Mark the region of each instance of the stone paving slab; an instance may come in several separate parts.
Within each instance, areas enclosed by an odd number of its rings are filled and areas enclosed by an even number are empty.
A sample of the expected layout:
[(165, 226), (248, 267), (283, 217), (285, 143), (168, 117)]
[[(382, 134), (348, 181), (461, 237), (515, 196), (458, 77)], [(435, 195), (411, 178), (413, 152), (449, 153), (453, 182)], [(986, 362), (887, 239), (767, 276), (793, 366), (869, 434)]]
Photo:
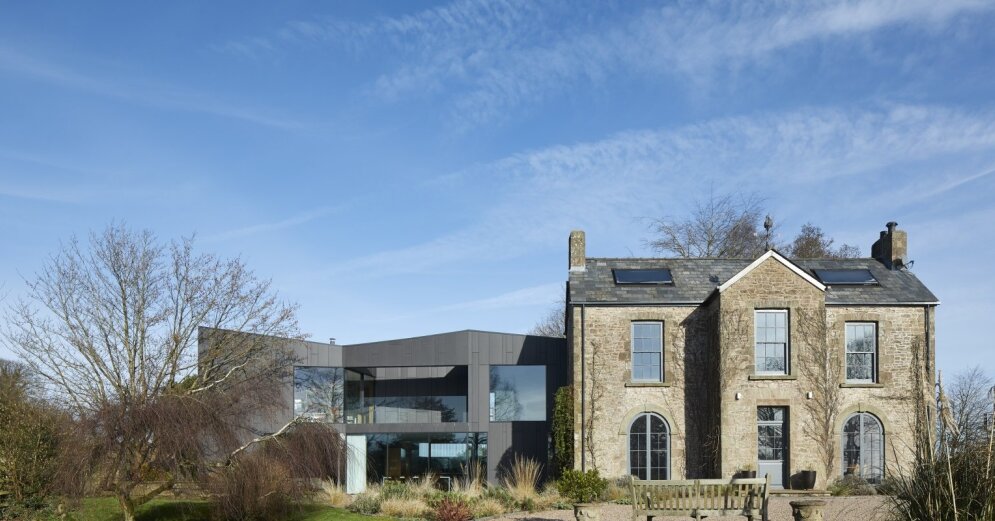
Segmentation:
[[(882, 496), (865, 496), (863, 497), (822, 497), (813, 499), (826, 500), (825, 521), (887, 521), (891, 520), (887, 498)], [(510, 514), (493, 518), (494, 521), (516, 520), (521, 521), (573, 521), (573, 510), (553, 510), (541, 512)], [(771, 497), (770, 502), (770, 521), (792, 521), (790, 501), (808, 499), (804, 497)], [(602, 506), (601, 521), (631, 521), (631, 507), (626, 505), (606, 504)], [(687, 521), (690, 517), (656, 517), (653, 521)], [(746, 519), (741, 517), (715, 518), (716, 519)]]

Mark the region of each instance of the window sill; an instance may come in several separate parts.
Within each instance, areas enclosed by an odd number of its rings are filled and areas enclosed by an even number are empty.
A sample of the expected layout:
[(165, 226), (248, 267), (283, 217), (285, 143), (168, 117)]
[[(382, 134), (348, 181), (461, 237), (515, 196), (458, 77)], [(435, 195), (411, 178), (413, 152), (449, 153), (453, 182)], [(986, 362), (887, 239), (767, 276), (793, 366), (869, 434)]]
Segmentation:
[(625, 387), (670, 387), (673, 385), (669, 382), (639, 382), (629, 381), (624, 384)]
[(841, 388), (884, 388), (886, 385), (879, 383), (842, 383), (838, 386)]
[(777, 381), (778, 380), (785, 381), (798, 380), (796, 375), (787, 374), (789, 375), (749, 375), (748, 380), (754, 381), (773, 380)]

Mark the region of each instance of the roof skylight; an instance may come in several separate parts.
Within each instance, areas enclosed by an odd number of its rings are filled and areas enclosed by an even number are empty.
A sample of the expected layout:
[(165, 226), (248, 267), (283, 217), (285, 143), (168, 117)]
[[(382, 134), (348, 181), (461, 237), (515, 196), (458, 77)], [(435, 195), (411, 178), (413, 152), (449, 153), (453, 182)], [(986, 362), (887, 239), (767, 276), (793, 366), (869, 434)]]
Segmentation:
[(830, 286), (851, 285), (877, 285), (879, 282), (868, 269), (814, 269), (815, 276), (823, 283)]
[(670, 269), (613, 269), (615, 283), (621, 285), (673, 285), (673, 278)]

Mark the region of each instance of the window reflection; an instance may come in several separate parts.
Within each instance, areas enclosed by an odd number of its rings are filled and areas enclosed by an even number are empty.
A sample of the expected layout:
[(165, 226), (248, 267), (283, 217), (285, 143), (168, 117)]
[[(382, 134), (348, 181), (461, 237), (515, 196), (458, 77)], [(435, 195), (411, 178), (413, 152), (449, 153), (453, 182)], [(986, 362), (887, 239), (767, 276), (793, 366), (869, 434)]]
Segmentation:
[(429, 473), (438, 478), (443, 489), (453, 480), (463, 476), (470, 472), (484, 472), (486, 468), (487, 446), (487, 437), (485, 433), (436, 433), (430, 434), (418, 433), (406, 434), (367, 434), (367, 459), (369, 480), (374, 482), (395, 481), (411, 481), (418, 480)]
[(444, 367), (351, 368), (347, 369), (345, 375), (345, 391), (346, 423), (358, 424), (379, 423), (446, 423), (467, 421), (467, 390), (468, 374), (466, 366), (448, 366)]
[(546, 389), (545, 366), (490, 366), (490, 421), (546, 421)]
[(304, 416), (314, 420), (332, 423), (342, 423), (344, 385), (342, 368), (328, 367), (294, 367), (294, 416)]

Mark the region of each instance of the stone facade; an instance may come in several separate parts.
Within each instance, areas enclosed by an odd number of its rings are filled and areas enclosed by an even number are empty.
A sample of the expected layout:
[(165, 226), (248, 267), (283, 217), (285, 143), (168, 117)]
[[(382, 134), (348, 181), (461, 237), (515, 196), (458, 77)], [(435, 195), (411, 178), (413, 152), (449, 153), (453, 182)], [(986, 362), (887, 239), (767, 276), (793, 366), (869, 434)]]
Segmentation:
[[(730, 477), (745, 469), (756, 469), (758, 457), (757, 407), (766, 406), (787, 407), (789, 425), (786, 487), (801, 469), (817, 470), (817, 487), (824, 487), (843, 473), (841, 447), (843, 422), (854, 412), (872, 412), (883, 424), (886, 469), (909, 462), (915, 413), (913, 395), (930, 391), (933, 380), (933, 306), (908, 304), (851, 306), (827, 304), (826, 287), (781, 256), (769, 256), (698, 303), (657, 304), (650, 302), (601, 304), (573, 299), (567, 301), (568, 345), (571, 352), (575, 410), (575, 467), (599, 469), (602, 475), (616, 477), (629, 474), (629, 426), (636, 416), (647, 411), (663, 416), (670, 428), (670, 479)], [(763, 376), (755, 372), (754, 312), (765, 309), (787, 310), (789, 366), (785, 375)], [(663, 382), (647, 383), (632, 382), (631, 338), (633, 321), (655, 321), (663, 323)], [(848, 384), (845, 379), (845, 326), (848, 321), (876, 323), (877, 349), (874, 384)], [(827, 445), (832, 449), (833, 470), (826, 471)], [(578, 269), (576, 255), (571, 256), (571, 268)]]

